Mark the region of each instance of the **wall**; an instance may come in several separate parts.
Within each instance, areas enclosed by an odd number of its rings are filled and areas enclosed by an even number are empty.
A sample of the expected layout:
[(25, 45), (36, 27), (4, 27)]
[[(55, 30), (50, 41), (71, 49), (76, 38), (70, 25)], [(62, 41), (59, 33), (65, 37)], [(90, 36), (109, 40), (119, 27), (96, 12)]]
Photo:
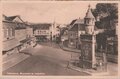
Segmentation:
[(3, 34), (3, 41), (7, 41), (5, 40), (11, 39), (15, 37), (15, 27), (14, 29), (15, 23), (11, 22), (3, 22), (3, 30), (2, 28)]
[(15, 38), (19, 41), (26, 39), (26, 34), (27, 36), (26, 29), (18, 29), (16, 30), (15, 31)]
[(68, 34), (69, 40), (70, 38), (74, 39), (78, 37), (78, 31), (69, 31)]
[(3, 46), (2, 51), (4, 52), (2, 52), (4, 56), (9, 55), (7, 54), (18, 53), (17, 49), (16, 48), (17, 45), (18, 47), (19, 43), (15, 38), (15, 25), (17, 25), (13, 22), (11, 22), (3, 21), (2, 25), (3, 23), (3, 30), (2, 28), (3, 34), (3, 44), (2, 42)]
[(27, 37), (33, 37), (33, 28), (27, 27), (26, 30)]
[(36, 29), (34, 32), (35, 35), (50, 35), (50, 30), (48, 30)]

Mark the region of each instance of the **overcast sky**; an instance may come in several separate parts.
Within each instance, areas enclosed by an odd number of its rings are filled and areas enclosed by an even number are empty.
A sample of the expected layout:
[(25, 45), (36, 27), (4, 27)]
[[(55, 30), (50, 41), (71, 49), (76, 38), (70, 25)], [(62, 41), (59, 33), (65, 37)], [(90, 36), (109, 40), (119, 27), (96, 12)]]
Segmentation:
[(35, 3), (31, 2), (13, 2), (15, 3), (11, 2), (11, 3), (6, 2), (2, 3), (3, 15), (4, 13), (7, 17), (8, 16), (20, 15), (23, 20), (26, 21), (34, 23), (38, 23), (47, 22), (51, 23), (52, 22), (55, 20), (58, 23), (69, 23), (74, 19), (76, 19), (80, 17), (80, 18), (84, 18), (85, 16), (86, 11), (87, 11), (89, 3), (91, 6), (91, 8), (95, 8), (95, 7), (97, 3), (81, 2), (82, 1), (77, 2), (75, 1), (73, 2), (36, 2), (38, 3), (34, 2)]

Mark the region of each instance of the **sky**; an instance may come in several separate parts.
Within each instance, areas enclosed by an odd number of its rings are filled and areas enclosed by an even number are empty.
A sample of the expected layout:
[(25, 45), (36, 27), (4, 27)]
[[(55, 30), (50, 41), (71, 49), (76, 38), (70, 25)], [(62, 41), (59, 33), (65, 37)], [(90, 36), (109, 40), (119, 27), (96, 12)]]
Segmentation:
[(67, 24), (71, 22), (72, 20), (80, 18), (82, 19), (84, 18), (88, 8), (89, 3), (92, 6), (90, 7), (94, 9), (97, 3), (93, 2), (92, 3), (86, 2), (77, 1), (71, 2), (72, 1), (68, 2), (59, 2), (61, 1), (55, 2), (50, 1), (52, 2), (47, 1), (49, 2), (3, 2), (2, 5), (2, 10), (3, 14), (5, 14), (7, 16), (21, 15), (19, 16), (25, 21), (31, 22), (34, 23), (51, 23), (55, 21), (57, 23)]

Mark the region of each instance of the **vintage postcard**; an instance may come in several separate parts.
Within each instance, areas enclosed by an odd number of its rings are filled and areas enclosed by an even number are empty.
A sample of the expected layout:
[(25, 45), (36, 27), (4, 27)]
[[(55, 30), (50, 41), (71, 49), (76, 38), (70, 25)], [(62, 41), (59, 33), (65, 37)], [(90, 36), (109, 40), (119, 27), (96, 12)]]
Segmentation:
[(119, 57), (118, 52), (118, 30), (119, 16), (118, 12), (119, 8), (119, 2), (115, 1), (1, 1), (2, 11), (1, 21), (2, 37), (2, 67), (2, 76), (38, 76), (36, 77), (45, 76), (80, 76), (85, 77), (92, 76), (104, 76), (106, 77), (111, 76), (118, 77), (118, 61)]

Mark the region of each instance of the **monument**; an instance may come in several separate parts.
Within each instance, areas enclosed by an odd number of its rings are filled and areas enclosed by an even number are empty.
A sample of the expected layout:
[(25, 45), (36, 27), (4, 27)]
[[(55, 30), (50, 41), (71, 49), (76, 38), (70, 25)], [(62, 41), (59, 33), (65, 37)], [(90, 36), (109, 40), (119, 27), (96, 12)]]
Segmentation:
[(97, 54), (96, 47), (96, 37), (95, 22), (95, 18), (92, 13), (91, 10), (90, 4), (89, 6), (86, 14), (86, 15), (84, 19), (85, 31), (85, 33), (80, 35), (81, 46), (81, 50), (80, 63), (80, 67), (87, 69), (92, 69), (90, 68), (95, 69), (102, 67), (101, 68), (103, 67), (105, 63), (102, 63), (105, 61), (106, 63), (105, 59), (106, 61), (105, 52), (104, 54), (102, 50), (100, 54), (99, 52), (100, 55)]

